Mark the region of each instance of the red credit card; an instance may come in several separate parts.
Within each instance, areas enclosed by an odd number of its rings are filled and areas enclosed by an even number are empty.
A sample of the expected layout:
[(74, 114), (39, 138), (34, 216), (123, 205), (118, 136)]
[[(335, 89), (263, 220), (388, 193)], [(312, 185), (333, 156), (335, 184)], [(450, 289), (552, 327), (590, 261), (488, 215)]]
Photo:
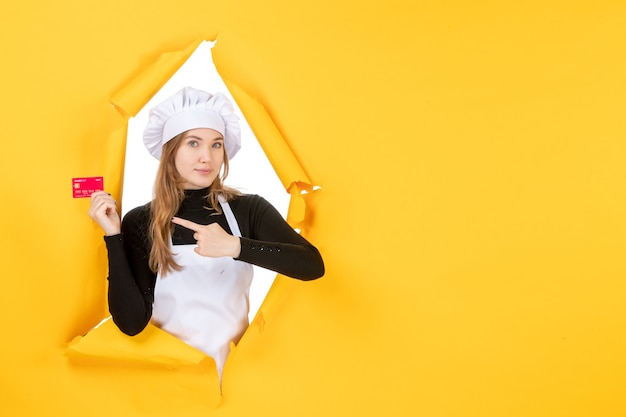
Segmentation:
[(79, 198), (90, 197), (92, 193), (103, 190), (103, 177), (83, 177), (79, 178), (72, 178), (73, 198)]

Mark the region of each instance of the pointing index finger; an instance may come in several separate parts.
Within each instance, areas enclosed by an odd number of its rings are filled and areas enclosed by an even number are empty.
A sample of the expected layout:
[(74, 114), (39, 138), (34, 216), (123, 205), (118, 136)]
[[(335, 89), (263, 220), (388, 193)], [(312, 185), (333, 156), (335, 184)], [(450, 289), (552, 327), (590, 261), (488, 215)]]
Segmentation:
[(198, 224), (188, 220), (176, 217), (172, 217), (172, 223), (174, 223), (191, 230), (195, 232), (198, 232), (202, 226)]

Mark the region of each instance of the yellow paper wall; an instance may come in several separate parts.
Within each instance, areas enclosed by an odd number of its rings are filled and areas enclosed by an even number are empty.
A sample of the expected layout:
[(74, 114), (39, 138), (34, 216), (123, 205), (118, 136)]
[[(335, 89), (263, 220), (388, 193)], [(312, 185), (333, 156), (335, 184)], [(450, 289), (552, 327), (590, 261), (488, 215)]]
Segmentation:
[[(292, 2), (273, 0), (109, 2), (62, 0), (54, 3), (26, 2), (4, 5), (2, 36), (2, 183), (0, 316), (2, 320), (0, 416), (154, 416), (241, 415), (618, 416), (626, 414), (626, 384), (625, 217), (626, 4), (614, 1), (585, 2), (530, 1), (520, 5), (489, 1)], [(327, 275), (311, 284), (279, 279), (271, 294), (262, 331), (250, 331), (229, 361), (218, 409), (204, 366), (170, 367), (90, 361), (74, 363), (64, 356), (68, 341), (85, 333), (106, 315), (106, 263), (102, 236), (86, 215), (88, 201), (71, 198), (72, 177), (103, 175), (108, 189), (118, 196), (121, 191), (125, 122), (109, 100), (166, 52), (183, 50), (198, 39), (216, 39), (214, 58), (219, 72), (265, 106), (310, 180), (323, 188), (307, 197), (308, 235), (325, 256)]]

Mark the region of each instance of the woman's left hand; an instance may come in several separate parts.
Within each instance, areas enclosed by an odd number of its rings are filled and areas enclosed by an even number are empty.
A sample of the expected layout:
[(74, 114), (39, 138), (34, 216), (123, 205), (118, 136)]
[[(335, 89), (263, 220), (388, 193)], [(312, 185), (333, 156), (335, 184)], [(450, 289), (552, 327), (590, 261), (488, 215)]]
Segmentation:
[(218, 224), (214, 223), (207, 225), (200, 225), (191, 221), (173, 216), (172, 222), (195, 232), (193, 236), (197, 243), (197, 247), (193, 250), (201, 256), (216, 258), (226, 256), (236, 258), (240, 255), (241, 249), (240, 238), (229, 234)]

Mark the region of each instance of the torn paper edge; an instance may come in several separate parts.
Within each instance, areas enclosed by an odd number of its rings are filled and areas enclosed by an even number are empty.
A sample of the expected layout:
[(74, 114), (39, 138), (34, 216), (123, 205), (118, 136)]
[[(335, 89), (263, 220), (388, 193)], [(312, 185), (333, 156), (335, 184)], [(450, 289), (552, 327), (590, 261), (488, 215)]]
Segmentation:
[[(274, 122), (264, 106), (237, 85), (222, 78), (234, 98), (286, 190), (291, 196), (287, 220), (293, 228), (306, 221), (306, 202), (302, 197), (307, 194), (319, 190), (320, 186), (314, 185), (306, 174)], [(126, 123), (124, 130), (111, 132), (111, 146), (121, 144), (123, 150), (126, 138), (128, 119), (136, 115), (150, 100), (173, 76), (203, 42), (208, 42), (214, 45), (216, 41), (204, 40), (196, 40), (183, 50), (164, 53), (152, 64), (125, 86), (112, 96), (110, 102), (117, 110)], [(77, 348), (88, 335), (75, 337), (68, 348), (68, 356), (85, 354)], [(258, 311), (260, 315), (253, 325), (261, 334), (265, 326), (265, 319), (262, 313), (265, 300)], [(171, 362), (167, 358), (156, 356), (154, 362), (169, 365), (182, 365), (175, 361)], [(107, 324), (106, 319), (91, 330), (93, 331)], [(111, 154), (120, 153), (113, 150), (109, 149)], [(120, 135), (124, 135), (124, 140), (120, 140)], [(121, 185), (117, 185), (117, 189), (121, 190)], [(193, 364), (198, 365), (201, 361)]]

